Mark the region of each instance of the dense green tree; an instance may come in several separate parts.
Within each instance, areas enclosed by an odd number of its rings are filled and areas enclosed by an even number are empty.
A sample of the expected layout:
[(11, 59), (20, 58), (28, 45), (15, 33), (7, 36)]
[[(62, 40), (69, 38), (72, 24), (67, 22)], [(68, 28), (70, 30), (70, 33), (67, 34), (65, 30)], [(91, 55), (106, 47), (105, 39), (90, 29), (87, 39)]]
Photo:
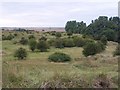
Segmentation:
[(100, 40), (102, 35), (105, 35), (109, 41), (119, 41), (118, 36), (119, 38), (119, 33), (118, 35), (120, 28), (120, 18), (118, 17), (113, 17), (109, 18), (106, 16), (99, 16), (99, 18), (94, 20), (92, 20), (92, 21), (87, 27), (86, 24), (82, 21), (83, 22), (69, 21), (67, 22), (65, 28), (66, 32), (79, 33), (80, 33), (86, 36), (87, 34), (87, 36), (91, 36), (96, 40)]
[(115, 41), (116, 35), (115, 31), (114, 31), (111, 29), (108, 29), (104, 30), (101, 34), (101, 35), (105, 35), (106, 36), (108, 41)]
[(77, 29), (77, 22), (75, 21), (68, 21), (65, 26), (65, 27), (66, 32), (69, 32), (76, 33)]
[(86, 28), (86, 23), (82, 22), (84, 21), (80, 22), (72, 21), (68, 21), (65, 26), (65, 28), (66, 32), (71, 33), (83, 33)]

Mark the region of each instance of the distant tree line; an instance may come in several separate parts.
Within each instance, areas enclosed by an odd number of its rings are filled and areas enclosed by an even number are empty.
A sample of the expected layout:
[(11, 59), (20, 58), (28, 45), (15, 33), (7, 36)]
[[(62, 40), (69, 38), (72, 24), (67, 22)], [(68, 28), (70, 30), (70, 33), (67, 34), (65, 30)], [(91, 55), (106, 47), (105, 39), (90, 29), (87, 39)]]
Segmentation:
[(95, 40), (100, 40), (102, 36), (106, 37), (108, 41), (115, 41), (120, 43), (120, 18), (118, 17), (112, 17), (108, 18), (107, 16), (101, 16), (97, 19), (93, 20), (92, 21), (87, 27), (86, 23), (82, 22), (84, 21), (80, 22), (72, 21), (68, 21), (65, 26), (65, 29), (67, 33), (74, 33), (83, 34), (85, 37), (86, 35), (89, 36), (93, 37)]

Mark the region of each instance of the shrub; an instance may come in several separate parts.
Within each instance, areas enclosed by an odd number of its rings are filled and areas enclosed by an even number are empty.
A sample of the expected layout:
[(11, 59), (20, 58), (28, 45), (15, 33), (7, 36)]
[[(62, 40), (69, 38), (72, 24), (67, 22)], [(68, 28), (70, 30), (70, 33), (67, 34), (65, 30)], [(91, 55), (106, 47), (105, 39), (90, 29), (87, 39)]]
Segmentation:
[(33, 35), (29, 35), (28, 38), (31, 39), (35, 39), (35, 36)]
[(98, 53), (103, 51), (104, 49), (105, 51), (106, 46), (100, 41), (99, 41), (96, 43), (98, 47)]
[(119, 46), (117, 46), (115, 51), (114, 52), (114, 56), (120, 55), (120, 44), (117, 45)]
[(59, 53), (57, 52), (55, 53), (51, 55), (50, 55), (48, 59), (50, 60), (48, 61), (59, 62), (64, 62), (72, 60), (70, 59), (72, 58), (68, 55), (63, 53)]
[(15, 37), (11, 34), (7, 35), (9, 36), (2, 35), (2, 40), (11, 40)]
[(62, 36), (60, 32), (56, 32), (55, 36), (57, 37), (61, 37)]
[(57, 41), (53, 38), (48, 40), (48, 44), (51, 46), (55, 46), (55, 41)]
[(73, 33), (69, 31), (68, 33), (67, 31), (67, 34), (69, 37), (73, 35)]
[(28, 41), (26, 38), (22, 37), (20, 41), (19, 40), (20, 44), (25, 45), (29, 42)]
[(27, 57), (27, 53), (25, 49), (24, 48), (20, 48), (16, 50), (14, 54), (14, 57), (16, 57), (21, 60), (26, 58)]
[(56, 39), (54, 44), (56, 48), (64, 48), (63, 41), (61, 38), (57, 38), (59, 39)]
[(79, 47), (83, 47), (85, 44), (85, 40), (82, 38), (78, 37), (74, 37), (73, 39), (75, 46)]
[(35, 39), (30, 39), (29, 44), (30, 49), (33, 51), (37, 48), (36, 47), (37, 43)]
[(73, 39), (69, 38), (67, 39), (62, 40), (64, 41), (63, 44), (64, 42), (64, 47), (74, 47), (75, 45)]
[(43, 36), (38, 40), (42, 40), (46, 41), (48, 39), (44, 36)]
[(14, 32), (14, 36), (17, 36), (19, 34), (15, 33)]
[(84, 47), (83, 53), (85, 56), (94, 55), (102, 51), (103, 51), (103, 47), (101, 43), (100, 43), (91, 42), (87, 43)]
[(47, 50), (49, 47), (48, 43), (46, 41), (42, 40), (40, 40), (37, 44), (37, 49), (41, 51), (42, 52), (48, 51)]
[(107, 43), (107, 37), (103, 35), (100, 40), (105, 46)]

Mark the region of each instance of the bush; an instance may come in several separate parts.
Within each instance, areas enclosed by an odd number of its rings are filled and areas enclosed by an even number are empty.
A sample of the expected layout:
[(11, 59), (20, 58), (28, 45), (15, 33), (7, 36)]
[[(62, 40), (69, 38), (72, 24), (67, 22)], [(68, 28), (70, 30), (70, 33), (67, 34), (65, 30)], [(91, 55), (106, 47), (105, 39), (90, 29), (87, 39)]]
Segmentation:
[(57, 38), (59, 39), (56, 39), (54, 44), (56, 48), (64, 48), (63, 41), (61, 38)]
[(55, 46), (55, 41), (57, 41), (53, 38), (48, 40), (48, 44), (51, 46)]
[(79, 47), (83, 47), (85, 44), (85, 40), (82, 38), (78, 37), (74, 37), (73, 39), (75, 46)]
[(42, 52), (46, 52), (49, 47), (48, 43), (46, 41), (42, 40), (40, 40), (37, 44), (37, 49), (41, 51)]
[(14, 54), (14, 57), (16, 57), (21, 60), (26, 58), (27, 57), (27, 53), (25, 49), (24, 48), (20, 48), (16, 50)]
[(61, 37), (62, 36), (60, 32), (56, 32), (55, 36), (57, 37)]
[(107, 43), (107, 37), (103, 35), (100, 40), (105, 46)]
[(86, 56), (93, 55), (94, 55), (98, 53), (99, 53), (104, 50), (103, 45), (102, 47), (103, 44), (99, 42), (100, 43), (90, 42), (88, 43), (84, 46), (83, 54)]
[(48, 59), (50, 60), (48, 61), (59, 62), (64, 62), (72, 60), (70, 59), (72, 58), (68, 55), (63, 53), (59, 53), (57, 52), (55, 53), (51, 55), (50, 55)]
[(67, 31), (67, 34), (69, 37), (73, 35), (73, 33), (69, 31), (68, 33)]
[(20, 44), (24, 45), (28, 44), (28, 40), (26, 38), (22, 37), (20, 41), (19, 40)]
[(29, 35), (28, 38), (31, 39), (35, 39), (35, 36), (33, 35)]
[(29, 44), (30, 49), (33, 51), (37, 48), (36, 47), (37, 43), (35, 39), (30, 39)]
[(105, 51), (106, 46), (100, 41), (99, 41), (96, 43), (98, 47), (98, 53), (103, 51), (104, 49)]
[(46, 41), (48, 39), (44, 36), (43, 36), (38, 40), (42, 40)]
[(74, 47), (75, 45), (73, 39), (69, 38), (67, 39), (62, 40), (64, 41), (63, 44), (64, 42), (64, 47)]
[(116, 46), (116, 51), (114, 52), (114, 56), (115, 56), (119, 55), (120, 57), (120, 44), (118, 44), (117, 48)]
[(11, 40), (15, 37), (11, 34), (7, 35), (9, 36), (2, 35), (2, 40)]

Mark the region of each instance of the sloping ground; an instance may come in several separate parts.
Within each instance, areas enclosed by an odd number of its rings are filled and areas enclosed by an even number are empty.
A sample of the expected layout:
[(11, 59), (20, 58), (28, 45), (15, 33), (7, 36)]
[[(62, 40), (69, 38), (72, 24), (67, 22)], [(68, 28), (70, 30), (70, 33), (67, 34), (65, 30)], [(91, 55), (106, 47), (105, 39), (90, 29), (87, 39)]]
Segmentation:
[[(30, 55), (28, 59), (23, 61), (14, 60), (14, 59), (15, 58), (11, 57), (12, 53), (9, 54), (10, 57), (5, 57), (7, 54), (7, 52), (5, 56), (3, 56), (4, 61), (3, 59), (3, 87), (48, 87), (55, 87), (53, 86), (60, 87), (91, 87), (94, 85), (99, 86), (98, 83), (105, 80), (102, 79), (104, 78), (109, 81), (107, 81), (105, 86), (110, 87), (117, 87), (117, 82), (116, 78), (118, 77), (118, 57), (113, 57), (113, 53), (117, 45), (117, 43), (112, 42), (108, 42), (108, 44), (106, 50), (103, 52), (94, 56), (84, 57), (82, 54), (82, 50), (84, 49), (77, 47), (71, 48), (59, 49), (51, 48), (49, 51), (49, 52), (42, 53), (36, 52), (35, 53), (29, 52), (29, 56)], [(52, 63), (47, 60), (47, 57), (56, 51), (63, 52), (70, 55), (73, 59), (71, 62), (67, 63)], [(99, 79), (98, 77), (100, 73), (107, 74), (107, 77), (106, 75), (101, 79), (101, 76)], [(7, 50), (10, 52), (14, 47), (12, 44), (10, 47), (10, 50), (8, 46)]]

